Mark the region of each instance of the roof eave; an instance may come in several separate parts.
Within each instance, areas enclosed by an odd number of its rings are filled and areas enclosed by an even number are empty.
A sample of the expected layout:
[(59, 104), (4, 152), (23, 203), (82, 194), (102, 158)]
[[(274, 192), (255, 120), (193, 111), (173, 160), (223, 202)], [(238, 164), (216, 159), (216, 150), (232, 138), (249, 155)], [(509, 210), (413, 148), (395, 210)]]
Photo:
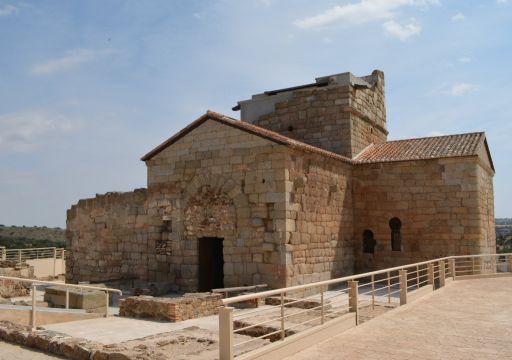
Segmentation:
[(239, 120), (233, 119), (216, 112), (208, 111), (207, 112), (180, 131), (149, 152), (140, 159), (143, 161), (148, 161), (165, 149), (201, 125), (208, 120), (216, 121), (220, 123), (240, 130), (259, 137), (273, 142), (277, 144), (286, 146), (306, 152), (315, 153), (349, 163), (353, 163), (352, 160), (341, 155), (300, 142), (282, 135), (249, 123), (244, 123)]

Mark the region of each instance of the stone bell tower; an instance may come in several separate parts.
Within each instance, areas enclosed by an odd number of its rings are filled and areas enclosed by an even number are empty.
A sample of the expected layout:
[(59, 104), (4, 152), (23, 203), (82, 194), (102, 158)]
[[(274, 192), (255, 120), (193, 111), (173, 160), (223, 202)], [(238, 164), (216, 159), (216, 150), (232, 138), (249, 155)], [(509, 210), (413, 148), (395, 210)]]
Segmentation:
[(375, 69), (370, 76), (357, 77), (348, 72), (316, 78), (314, 83), (276, 90), (268, 91), (255, 95), (249, 100), (240, 101), (233, 110), (241, 110), (241, 120), (254, 124), (308, 144), (348, 157), (353, 158), (369, 145), (387, 141), (386, 116), (384, 86), (384, 72)]

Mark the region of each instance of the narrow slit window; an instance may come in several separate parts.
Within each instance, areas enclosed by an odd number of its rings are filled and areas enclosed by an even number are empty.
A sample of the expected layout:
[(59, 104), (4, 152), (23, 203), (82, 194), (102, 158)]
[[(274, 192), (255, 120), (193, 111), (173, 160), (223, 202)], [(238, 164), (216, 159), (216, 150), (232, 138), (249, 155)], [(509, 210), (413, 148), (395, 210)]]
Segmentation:
[(401, 251), (402, 246), (401, 241), (401, 228), (402, 224), (400, 219), (396, 217), (395, 217), (390, 220), (389, 225), (391, 229), (391, 245), (392, 251)]
[(374, 254), (375, 251), (376, 241), (374, 238), (374, 233), (370, 230), (365, 230), (363, 233), (363, 252), (369, 254)]

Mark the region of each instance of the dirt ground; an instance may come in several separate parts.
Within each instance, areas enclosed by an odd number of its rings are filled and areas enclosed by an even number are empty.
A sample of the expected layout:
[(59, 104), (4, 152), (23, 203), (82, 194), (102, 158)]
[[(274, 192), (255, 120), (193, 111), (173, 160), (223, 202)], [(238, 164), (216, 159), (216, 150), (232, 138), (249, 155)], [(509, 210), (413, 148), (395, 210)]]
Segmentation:
[[(112, 345), (104, 345), (104, 351), (121, 353), (137, 359), (172, 360), (179, 360), (183, 359), (192, 360), (212, 360), (218, 358), (218, 333), (196, 327), (190, 327), (178, 331), (154, 335), (143, 338)], [(266, 340), (254, 340), (247, 344), (236, 350), (235, 354), (238, 355), (258, 348), (263, 345), (269, 342)], [(242, 342), (252, 339), (247, 336), (237, 335), (234, 342)]]
[(42, 352), (24, 347), (18, 345), (5, 342), (0, 340), (0, 360), (39, 360), (60, 359), (64, 359), (64, 358), (46, 354)]

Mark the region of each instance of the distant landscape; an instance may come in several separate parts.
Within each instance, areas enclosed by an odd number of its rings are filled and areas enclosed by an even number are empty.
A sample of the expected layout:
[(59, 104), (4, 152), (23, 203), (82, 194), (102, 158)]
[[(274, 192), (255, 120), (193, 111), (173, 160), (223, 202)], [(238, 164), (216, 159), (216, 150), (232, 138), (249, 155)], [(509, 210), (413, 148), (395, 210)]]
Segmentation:
[(499, 253), (505, 253), (512, 252), (512, 218), (498, 218), (495, 220), (496, 226), (496, 233), (497, 241), (496, 239), (497, 251)]
[[(16, 226), (8, 226), (0, 224), (0, 246), (4, 246), (8, 248), (25, 248), (48, 247), (65, 247), (65, 229), (59, 228), (40, 227)], [(496, 218), (497, 253), (512, 252), (512, 218)]]
[(65, 230), (61, 228), (36, 227), (38, 226), (31, 227), (23, 226), (6, 226), (0, 224), (0, 246), (3, 246), (7, 248), (28, 248), (51, 247), (65, 247)]

